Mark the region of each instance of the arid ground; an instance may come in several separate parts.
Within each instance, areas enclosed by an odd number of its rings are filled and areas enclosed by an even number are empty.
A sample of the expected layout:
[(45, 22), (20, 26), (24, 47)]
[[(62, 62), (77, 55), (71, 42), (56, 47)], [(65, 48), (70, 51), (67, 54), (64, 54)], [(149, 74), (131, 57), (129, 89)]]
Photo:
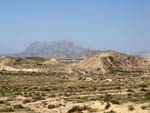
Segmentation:
[(66, 74), (67, 75), (63, 74), (37, 75), (0, 75), (0, 112), (31, 113), (131, 113), (150, 113), (150, 74), (135, 73), (137, 74), (127, 73), (114, 73), (116, 74), (100, 75), (102, 76), (96, 75), (87, 75), (83, 77), (82, 75), (75, 74), (71, 76)]
[(150, 63), (147, 61), (137, 56), (133, 56), (114, 52), (105, 52), (97, 55), (80, 63), (76, 62), (62, 62), (55, 60), (57, 59), (46, 60), (39, 58), (24, 58), (2, 57), (0, 60), (0, 112), (5, 113), (5, 112), (24, 113), (150, 113), (150, 75), (149, 71)]

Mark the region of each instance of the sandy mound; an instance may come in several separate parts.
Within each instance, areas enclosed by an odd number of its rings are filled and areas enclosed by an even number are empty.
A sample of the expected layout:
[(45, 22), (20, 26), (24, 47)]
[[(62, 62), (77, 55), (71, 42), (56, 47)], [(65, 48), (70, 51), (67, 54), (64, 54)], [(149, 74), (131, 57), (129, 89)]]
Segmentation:
[(61, 62), (56, 59), (51, 59), (46, 61), (45, 61), (41, 64), (50, 65), (58, 65), (63, 63)]
[(137, 56), (134, 56), (121, 53), (110, 51), (108, 52), (104, 52), (100, 53), (95, 56), (85, 60), (80, 63), (79, 63), (78, 67), (81, 69), (95, 70), (101, 72), (103, 74), (114, 71), (136, 71), (145, 70), (149, 68), (149, 66), (150, 66), (148, 61), (146, 61), (143, 59)]

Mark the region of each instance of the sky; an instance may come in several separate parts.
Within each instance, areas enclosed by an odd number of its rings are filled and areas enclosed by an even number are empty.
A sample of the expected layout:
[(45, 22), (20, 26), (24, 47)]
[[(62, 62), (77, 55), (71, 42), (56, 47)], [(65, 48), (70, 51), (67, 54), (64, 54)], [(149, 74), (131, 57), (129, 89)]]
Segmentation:
[(145, 50), (150, 50), (150, 0), (0, 0), (0, 53), (14, 53), (23, 51), (27, 46), (36, 41), (45, 41), (70, 40), (83, 47), (96, 49), (103, 50), (113, 50), (121, 52), (132, 53), (139, 52)]

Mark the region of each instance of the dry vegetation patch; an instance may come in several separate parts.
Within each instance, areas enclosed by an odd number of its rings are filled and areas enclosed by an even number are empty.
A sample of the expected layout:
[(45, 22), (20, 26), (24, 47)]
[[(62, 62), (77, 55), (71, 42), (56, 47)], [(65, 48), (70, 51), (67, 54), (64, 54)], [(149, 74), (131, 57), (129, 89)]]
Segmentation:
[[(141, 77), (137, 77), (137, 75), (130, 73), (115, 73), (117, 74), (97, 75), (86, 75), (86, 77), (92, 76), (97, 81), (86, 81), (83, 79), (71, 80), (73, 79), (64, 79), (63, 75), (6, 75), (0, 75), (0, 106), (4, 106), (5, 108), (0, 110), (1, 111), (9, 111), (11, 107), (15, 112), (19, 110), (29, 112), (31, 112), (26, 109), (29, 108), (32, 110), (38, 110), (37, 112), (42, 113), (41, 109), (46, 110), (50, 112), (54, 112), (58, 113), (62, 110), (70, 112), (76, 111), (77, 112), (87, 111), (100, 112), (89, 106), (84, 107), (85, 103), (95, 102), (97, 101), (106, 103), (101, 106), (104, 106), (103, 112), (113, 113), (117, 112), (112, 106), (122, 106), (126, 103), (144, 104), (150, 101), (150, 88), (149, 90), (150, 83), (150, 79), (145, 79)], [(144, 105), (140, 107), (142, 111), (146, 111), (150, 108), (148, 105)], [(136, 107), (132, 108), (127, 106), (127, 110), (132, 111), (136, 111)], [(73, 76), (77, 78), (81, 78), (81, 74), (80, 76), (75, 74), (71, 76), (66, 76), (72, 78)], [(73, 104), (80, 104), (83, 106), (76, 106)], [(111, 79), (111, 82), (107, 81), (107, 79)], [(2, 99), (6, 97), (8, 99)], [(33, 107), (36, 106), (36, 108)]]

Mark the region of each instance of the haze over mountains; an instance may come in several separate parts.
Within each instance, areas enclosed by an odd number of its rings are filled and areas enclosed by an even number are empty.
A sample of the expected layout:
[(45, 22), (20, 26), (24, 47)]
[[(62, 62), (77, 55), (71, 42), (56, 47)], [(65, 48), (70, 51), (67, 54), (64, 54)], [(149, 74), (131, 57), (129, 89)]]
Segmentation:
[(99, 50), (95, 50), (88, 48), (84, 48), (79, 46), (75, 44), (71, 41), (65, 40), (61, 40), (63, 41), (49, 42), (35, 42), (30, 45), (22, 52), (15, 54), (13, 55), (16, 56), (41, 56), (47, 58), (53, 58), (62, 59), (66, 59), (71, 58), (69, 59), (84, 58), (88, 58), (92, 56), (93, 56), (99, 52), (100, 52)]
[[(89, 58), (95, 55), (100, 52), (102, 52), (102, 50), (96, 50), (89, 48), (84, 48), (75, 44), (71, 41), (67, 40), (60, 40), (62, 41), (48, 42), (35, 42), (31, 44), (23, 51), (18, 53), (12, 54), (0, 54), (0, 56), (39, 56), (47, 58), (66, 59), (80, 59)], [(144, 51), (133, 54), (139, 56), (149, 59), (150, 59), (150, 51), (146, 50), (148, 51)]]
[(138, 56), (143, 57), (147, 59), (148, 60), (150, 60), (150, 50), (144, 50), (135, 54)]

